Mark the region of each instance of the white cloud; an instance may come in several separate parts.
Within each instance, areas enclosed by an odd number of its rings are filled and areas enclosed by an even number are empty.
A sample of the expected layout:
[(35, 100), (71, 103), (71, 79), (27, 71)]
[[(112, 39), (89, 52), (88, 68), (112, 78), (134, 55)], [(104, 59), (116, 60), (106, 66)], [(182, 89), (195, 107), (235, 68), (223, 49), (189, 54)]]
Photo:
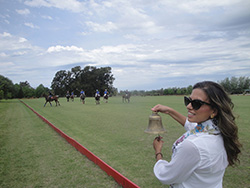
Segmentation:
[(43, 15), (42, 18), (44, 19), (53, 20), (53, 18), (52, 17), (47, 15)]
[(10, 33), (5, 32), (1, 34), (0, 35), (0, 51), (4, 52), (7, 51), (21, 50), (26, 49), (32, 49), (32, 47), (26, 38), (22, 37), (18, 37), (10, 34)]
[(4, 21), (6, 24), (10, 24), (10, 22), (9, 21), (5, 19)]
[(5, 32), (4, 31), (2, 35), (0, 32), (0, 37), (10, 37), (13, 36), (9, 33)]
[(30, 13), (29, 9), (17, 9), (16, 12), (21, 15), (26, 15), (30, 14)]
[(7, 57), (7, 54), (3, 52), (1, 52), (0, 55), (0, 57)]
[(93, 23), (95, 22), (89, 21), (87, 22), (86, 23), (86, 24), (89, 28), (95, 32), (112, 32), (113, 30), (117, 30), (117, 26), (113, 23), (111, 22), (107, 22), (103, 24)]
[(64, 46), (66, 47), (58, 45), (56, 46), (52, 46), (47, 49), (47, 52), (50, 53), (56, 52), (67, 51), (68, 51), (83, 52), (84, 50), (85, 49), (74, 46)]
[(75, 12), (81, 12), (85, 10), (84, 5), (85, 4), (84, 2), (80, 2), (76, 0), (69, 0), (65, 1), (55, 0), (26, 0), (24, 3), (29, 6), (34, 7), (54, 7), (59, 9), (68, 10)]
[(159, 3), (157, 8), (163, 8), (160, 6), (164, 6), (162, 7), (167, 8), (173, 11), (180, 10), (188, 13), (195, 14), (203, 13), (207, 13), (214, 9), (218, 8), (222, 8), (223, 9), (226, 7), (233, 6), (239, 3), (241, 3), (248, 0), (223, 0), (219, 1), (215, 0), (191, 0), (189, 1), (177, 0), (175, 1), (163, 1)]
[(39, 26), (37, 26), (32, 23), (24, 23), (24, 25), (33, 29), (39, 29)]
[(3, 68), (7, 66), (13, 66), (15, 64), (12, 62), (1, 62), (0, 65), (1, 68)]
[(18, 40), (20, 43), (27, 42), (27, 39), (23, 38), (24, 37), (19, 37), (19, 40)]

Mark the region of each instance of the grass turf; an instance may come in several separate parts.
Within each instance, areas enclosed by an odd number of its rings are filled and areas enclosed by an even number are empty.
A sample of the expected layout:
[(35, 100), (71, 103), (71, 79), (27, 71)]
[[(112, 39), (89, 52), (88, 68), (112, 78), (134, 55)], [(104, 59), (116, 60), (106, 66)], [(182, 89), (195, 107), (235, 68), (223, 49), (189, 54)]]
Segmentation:
[(1, 121), (0, 125), (1, 129), (0, 134), (0, 186), (5, 188), (10, 187), (12, 188), (17, 187), (82, 187), (86, 188), (93, 187), (110, 187), (115, 188), (120, 187), (117, 183), (97, 166), (78, 152), (46, 124), (39, 119), (34, 113), (17, 100), (0, 101), (0, 117)]
[[(155, 136), (146, 134), (143, 131), (147, 128), (148, 118), (151, 113), (150, 108), (159, 103), (167, 105), (174, 108), (184, 114), (186, 114), (186, 109), (183, 105), (183, 97), (179, 96), (162, 96), (160, 97), (132, 97), (130, 104), (122, 103), (121, 97), (113, 97), (109, 99), (109, 103), (101, 102), (101, 105), (95, 105), (94, 98), (86, 98), (86, 104), (82, 105), (77, 97), (74, 102), (66, 102), (65, 98), (60, 99), (61, 106), (56, 108), (54, 102), (52, 107), (49, 106), (43, 107), (44, 99), (32, 99), (24, 101), (65, 133), (76, 140), (122, 174), (141, 187), (166, 187), (159, 182), (154, 176), (152, 168), (155, 162), (154, 153), (152, 146), (152, 142)], [(250, 96), (231, 96), (235, 105), (235, 113), (239, 115), (238, 121), (240, 139), (244, 146), (241, 157), (241, 164), (237, 167), (233, 168), (229, 167), (226, 171), (224, 179), (224, 187), (228, 188), (241, 187), (248, 187), (249, 183), (249, 149), (250, 149), (248, 137), (250, 135), (248, 127), (250, 120), (249, 114), (250, 110), (249, 105)], [(163, 123), (167, 133), (163, 135), (165, 143), (163, 152), (165, 159), (170, 160), (171, 154), (171, 148), (172, 144), (184, 131), (182, 127), (167, 115), (161, 115)]]

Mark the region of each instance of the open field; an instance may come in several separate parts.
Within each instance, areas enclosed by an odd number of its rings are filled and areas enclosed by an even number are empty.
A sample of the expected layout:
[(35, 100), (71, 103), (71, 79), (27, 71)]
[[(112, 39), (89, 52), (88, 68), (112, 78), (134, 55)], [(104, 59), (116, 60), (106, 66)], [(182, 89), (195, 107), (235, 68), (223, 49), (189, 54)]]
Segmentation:
[(109, 187), (116, 188), (120, 187), (116, 182), (98, 167), (77, 151), (53, 130), (39, 118), (29, 109), (23, 104), (17, 100), (10, 100), (6, 101), (0, 101), (0, 174), (0, 188), (7, 188), (40, 187), (77, 187), (82, 188), (97, 187)]
[[(131, 97), (131, 103), (122, 103), (121, 97), (111, 97), (108, 104), (101, 101), (101, 105), (95, 105), (94, 98), (86, 98), (86, 104), (81, 104), (78, 97), (74, 102), (66, 102), (66, 98), (60, 98), (61, 107), (49, 106), (43, 107), (44, 99), (31, 99), (22, 100), (68, 135), (73, 138), (119, 172), (141, 187), (144, 188), (165, 187), (154, 177), (153, 170), (153, 166), (155, 162), (154, 153), (152, 146), (152, 142), (155, 136), (143, 133), (148, 124), (148, 118), (151, 112), (150, 108), (159, 103), (167, 105), (174, 108), (184, 114), (186, 114), (186, 109), (183, 104), (183, 96), (162, 96), (158, 97)], [(62, 154), (77, 155), (77, 158), (69, 159), (62, 163), (60, 162), (54, 164), (50, 172), (52, 177), (57, 176), (56, 182), (65, 181), (64, 178), (68, 177), (69, 181), (73, 179), (77, 179), (76, 183), (74, 187), (81, 187), (88, 178), (89, 173), (84, 172), (86, 158), (78, 153), (68, 145), (45, 124), (41, 121), (26, 107), (17, 100), (0, 101), (1, 119), (5, 120), (0, 123), (1, 129), (8, 130), (9, 135), (16, 129), (18, 130), (13, 137), (8, 137), (9, 141), (2, 142), (3, 138), (7, 138), (3, 132), (1, 134), (1, 157), (2, 159), (2, 152), (7, 159), (14, 160), (8, 156), (15, 155), (14, 150), (8, 147), (16, 147), (19, 142), (22, 146), (22, 136), (33, 136), (29, 143), (35, 142), (38, 146), (49, 139), (51, 147), (41, 151), (46, 151), (47, 155), (38, 152), (36, 147), (25, 149), (24, 159), (30, 160), (30, 153), (41, 156), (39, 160), (45, 157), (48, 162), (53, 160), (54, 151), (53, 146), (58, 150), (64, 148)], [(239, 133), (240, 139), (244, 147), (241, 157), (241, 164), (237, 167), (227, 169), (224, 179), (224, 188), (249, 187), (250, 181), (249, 177), (250, 165), (250, 143), (249, 139), (250, 133), (249, 129), (250, 119), (250, 96), (231, 96), (235, 105), (235, 114), (239, 116), (237, 120), (239, 128)], [(170, 160), (172, 143), (184, 132), (183, 128), (168, 116), (162, 114), (162, 121), (167, 133), (163, 135), (165, 143), (163, 153), (165, 159)], [(92, 185), (86, 187), (114, 187), (118, 186), (112, 180), (99, 173), (98, 169), (91, 161), (88, 168), (94, 168), (93, 173), (97, 173), (96, 180), (90, 177), (90, 182), (96, 181), (107, 180), (104, 186)], [(13, 165), (10, 160), (7, 165), (5, 160), (1, 159), (1, 177), (0, 186), (7, 187), (14, 187), (6, 184), (10, 175), (6, 174), (8, 165)], [(32, 175), (33, 171), (24, 165), (22, 170), (15, 175), (15, 182), (21, 181), (17, 174), (24, 174), (28, 182)], [(51, 163), (46, 167), (41, 164), (38, 170), (41, 176), (45, 176), (47, 167), (49, 168)], [(68, 167), (65, 172), (52, 171), (66, 165), (66, 162)], [(47, 131), (34, 132), (32, 126), (38, 127)], [(40, 181), (41, 187), (46, 187), (46, 178)], [(2, 108), (8, 108), (8, 117), (4, 116), (6, 109)], [(33, 184), (25, 184), (29, 187), (37, 187)], [(26, 118), (18, 119), (21, 113)], [(17, 140), (11, 140), (17, 137), (21, 137)], [(70, 184), (64, 183), (65, 187)], [(10, 125), (14, 127), (5, 128)], [(58, 173), (63, 173), (63, 175), (58, 175)], [(14, 123), (6, 123), (10, 121)]]

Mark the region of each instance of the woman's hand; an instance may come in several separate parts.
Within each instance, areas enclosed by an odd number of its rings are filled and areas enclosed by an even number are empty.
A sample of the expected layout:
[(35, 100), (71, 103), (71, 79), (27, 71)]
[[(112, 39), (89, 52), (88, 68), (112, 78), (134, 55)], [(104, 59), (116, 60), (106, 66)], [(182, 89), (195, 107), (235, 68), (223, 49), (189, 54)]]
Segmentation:
[(155, 112), (159, 112), (164, 113), (169, 115), (183, 126), (185, 125), (186, 120), (186, 116), (183, 115), (178, 112), (172, 108), (170, 108), (170, 107), (159, 104), (155, 106), (151, 109), (151, 110)]
[(155, 112), (159, 112), (169, 114), (172, 109), (171, 107), (170, 109), (170, 107), (159, 104), (155, 106), (151, 109), (151, 110)]
[(163, 158), (163, 154), (161, 152), (163, 145), (164, 141), (163, 141), (161, 136), (159, 136), (155, 138), (153, 142), (153, 146), (155, 151), (155, 156), (157, 161)]
[(160, 153), (162, 149), (164, 141), (161, 139), (164, 137), (159, 136), (155, 138), (153, 142), (153, 147), (155, 151), (155, 153)]

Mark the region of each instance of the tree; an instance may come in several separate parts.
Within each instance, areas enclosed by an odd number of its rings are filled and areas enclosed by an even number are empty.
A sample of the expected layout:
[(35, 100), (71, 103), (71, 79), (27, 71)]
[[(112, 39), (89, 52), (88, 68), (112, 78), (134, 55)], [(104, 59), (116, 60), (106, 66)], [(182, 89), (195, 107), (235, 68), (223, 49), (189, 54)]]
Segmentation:
[(17, 96), (19, 99), (24, 97), (24, 95), (22, 87), (19, 87), (19, 91)]
[(87, 96), (94, 96), (96, 89), (98, 89), (102, 94), (106, 88), (110, 91), (109, 92), (115, 91), (115, 90), (112, 85), (114, 80), (114, 78), (111, 71), (111, 67), (105, 67), (97, 68), (93, 66), (87, 66), (83, 69), (82, 70), (80, 66), (77, 66), (73, 68), (72, 67), (71, 71), (62, 70), (57, 72), (52, 82), (51, 88), (58, 94), (64, 96), (67, 91), (74, 91), (75, 94), (79, 94), (81, 89), (85, 91)]
[(218, 83), (223, 86), (226, 91), (231, 94), (242, 94), (245, 90), (250, 88), (250, 78), (248, 77), (238, 77), (240, 78), (235, 77), (231, 77), (231, 79), (227, 78), (226, 78), (220, 82)]
[(55, 94), (63, 96), (67, 93), (65, 92), (72, 89), (70, 87), (71, 77), (71, 72), (69, 71), (61, 70), (56, 73), (51, 85), (51, 87), (54, 91)]
[(43, 86), (43, 84), (40, 84), (35, 90), (35, 95), (37, 98), (41, 97), (44, 93), (48, 93), (49, 89), (48, 88)]
[(187, 88), (187, 93), (185, 94), (190, 95), (192, 93), (192, 89), (193, 89), (192, 85), (189, 85)]
[(34, 88), (32, 88), (28, 82), (29, 81), (24, 81), (26, 82), (20, 82), (20, 86), (22, 89), (23, 93), (23, 97), (28, 98), (30, 98), (35, 96), (35, 92)]
[(0, 90), (0, 100), (4, 98), (4, 91), (2, 90)]
[(14, 86), (13, 93), (13, 98), (19, 98), (18, 95), (20, 89), (20, 85), (16, 83)]
[(14, 86), (12, 81), (5, 77), (4, 76), (0, 75), (0, 90), (4, 91), (3, 92), (3, 98), (7, 99), (12, 98), (12, 94), (14, 90)]

